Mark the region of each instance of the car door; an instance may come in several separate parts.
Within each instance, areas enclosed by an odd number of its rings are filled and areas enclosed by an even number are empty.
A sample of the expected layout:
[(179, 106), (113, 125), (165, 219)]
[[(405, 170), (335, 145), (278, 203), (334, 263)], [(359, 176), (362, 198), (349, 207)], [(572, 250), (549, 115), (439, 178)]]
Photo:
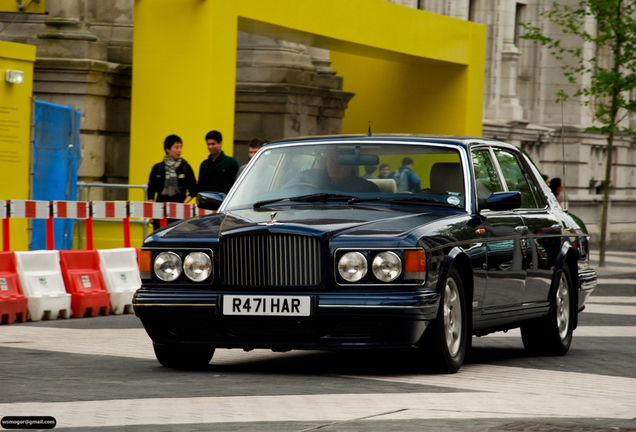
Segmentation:
[(499, 164), (505, 181), (509, 190), (515, 190), (521, 192), (522, 198), (522, 208), (514, 211), (521, 216), (528, 231), (525, 241), (525, 253), (527, 273), (523, 302), (529, 307), (534, 303), (547, 301), (553, 273), (552, 269), (561, 248), (562, 225), (549, 207), (537, 182), (542, 180), (536, 179), (526, 161), (519, 153), (505, 149), (494, 149), (494, 155)]
[[(480, 209), (480, 213), (485, 231), (487, 255), (485, 267), (487, 278), (485, 294), (481, 306), (484, 314), (498, 312), (503, 309), (520, 307), (523, 300), (526, 272), (522, 245), (525, 235), (525, 230), (522, 217), (513, 211), (499, 211)], [(486, 199), (492, 192), (501, 192), (506, 190), (501, 180), (500, 172), (489, 147), (480, 147), (472, 150), (471, 155), (475, 177), (477, 200)]]

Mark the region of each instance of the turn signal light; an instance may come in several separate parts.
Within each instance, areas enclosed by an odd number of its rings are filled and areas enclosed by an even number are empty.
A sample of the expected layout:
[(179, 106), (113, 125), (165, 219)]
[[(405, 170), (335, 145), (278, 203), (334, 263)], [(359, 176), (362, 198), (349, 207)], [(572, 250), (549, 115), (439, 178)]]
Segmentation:
[(142, 279), (148, 279), (152, 277), (152, 251), (145, 250), (141, 250), (139, 254), (139, 263), (140, 275)]
[(407, 251), (404, 251), (404, 280), (417, 280), (424, 281), (426, 278), (426, 260), (425, 251), (421, 250), (411, 250)]

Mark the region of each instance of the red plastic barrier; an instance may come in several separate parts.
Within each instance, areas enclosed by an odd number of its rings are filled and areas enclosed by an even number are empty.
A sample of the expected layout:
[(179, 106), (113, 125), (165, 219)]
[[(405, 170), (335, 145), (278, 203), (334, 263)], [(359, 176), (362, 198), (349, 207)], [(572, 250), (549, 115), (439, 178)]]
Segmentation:
[(71, 294), (71, 307), (74, 317), (95, 316), (99, 314), (108, 315), (110, 311), (110, 293), (106, 290), (100, 268), (98, 251), (94, 250), (68, 250), (64, 251), (59, 251), (62, 274), (67, 292)]
[(16, 265), (16, 260), (14, 252), (0, 252), (0, 319), (2, 323), (13, 323), (16, 319), (20, 322), (25, 322), (27, 318), (27, 306), (28, 300), (22, 293), (21, 287)]

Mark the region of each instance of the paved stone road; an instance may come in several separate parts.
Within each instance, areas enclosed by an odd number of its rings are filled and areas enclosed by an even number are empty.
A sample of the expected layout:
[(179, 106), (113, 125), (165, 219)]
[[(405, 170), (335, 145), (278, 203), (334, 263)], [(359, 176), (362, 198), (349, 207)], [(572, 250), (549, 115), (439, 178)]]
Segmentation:
[(529, 357), (524, 351), (518, 330), (474, 339), (474, 349), (462, 370), (454, 375), (422, 374), (409, 352), (374, 352), (354, 353), (308, 352), (275, 353), (263, 351), (218, 350), (206, 371), (186, 372), (163, 368), (155, 361), (149, 339), (133, 315), (61, 320), (0, 326), (0, 416), (54, 416), (58, 423), (56, 430), (91, 431), (187, 431), (191, 430), (308, 431), (427, 430), (454, 431), (636, 431), (636, 298), (636, 252), (608, 253), (608, 267), (600, 270), (600, 283), (581, 317), (570, 354), (557, 358)]

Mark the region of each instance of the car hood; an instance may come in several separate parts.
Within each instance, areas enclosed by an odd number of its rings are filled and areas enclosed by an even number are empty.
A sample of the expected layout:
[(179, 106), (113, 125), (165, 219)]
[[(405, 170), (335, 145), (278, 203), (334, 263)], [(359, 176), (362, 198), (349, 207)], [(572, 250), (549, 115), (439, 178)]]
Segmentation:
[(279, 233), (291, 233), (321, 236), (342, 236), (381, 235), (385, 237), (402, 237), (417, 227), (452, 217), (465, 217), (466, 214), (456, 210), (423, 208), (418, 206), (409, 206), (391, 207), (380, 205), (331, 205), (325, 204), (320, 206), (308, 205), (279, 207), (273, 209), (243, 209), (188, 219), (168, 226), (150, 235), (144, 244), (148, 245), (154, 241), (187, 240), (192, 241), (208, 239), (226, 235), (240, 234), (246, 232), (265, 231)]

